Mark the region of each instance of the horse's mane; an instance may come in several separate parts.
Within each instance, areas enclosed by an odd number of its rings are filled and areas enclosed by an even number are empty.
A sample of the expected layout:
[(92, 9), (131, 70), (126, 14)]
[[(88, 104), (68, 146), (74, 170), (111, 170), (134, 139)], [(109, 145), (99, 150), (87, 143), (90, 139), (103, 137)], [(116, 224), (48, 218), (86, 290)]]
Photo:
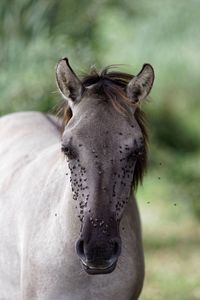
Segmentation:
[[(112, 103), (113, 108), (117, 110), (118, 112), (127, 116), (130, 118), (131, 116), (131, 105), (130, 99), (126, 95), (126, 88), (128, 83), (134, 76), (130, 74), (126, 73), (110, 71), (110, 67), (107, 67), (100, 72), (93, 69), (90, 73), (83, 76), (82, 79), (83, 86), (89, 87), (89, 91), (90, 95), (97, 95), (100, 100)], [(133, 188), (136, 189), (139, 183), (142, 183), (143, 176), (146, 170), (147, 162), (147, 150), (148, 138), (146, 124), (145, 119), (145, 115), (138, 105), (134, 114), (134, 115), (139, 125), (143, 135), (144, 141), (144, 150), (142, 155), (138, 157), (135, 168), (133, 182)], [(72, 112), (69, 106), (67, 106), (66, 102), (63, 102), (60, 107), (58, 113), (61, 118), (63, 123), (62, 131), (72, 116)]]

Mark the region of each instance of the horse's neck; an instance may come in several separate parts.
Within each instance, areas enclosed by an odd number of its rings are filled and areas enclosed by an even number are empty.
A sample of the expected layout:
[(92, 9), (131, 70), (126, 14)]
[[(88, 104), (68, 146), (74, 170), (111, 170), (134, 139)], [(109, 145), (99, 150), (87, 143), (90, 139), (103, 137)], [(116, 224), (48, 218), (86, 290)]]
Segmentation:
[(77, 207), (76, 209), (77, 203), (73, 199), (73, 195), (69, 178), (70, 178), (70, 173), (67, 169), (66, 182), (64, 193), (64, 198), (62, 202), (60, 202), (60, 213), (64, 218), (66, 223), (67, 233), (67, 237), (69, 242), (78, 239), (79, 231), (80, 233), (80, 228), (81, 224), (79, 219), (78, 218), (78, 212)]

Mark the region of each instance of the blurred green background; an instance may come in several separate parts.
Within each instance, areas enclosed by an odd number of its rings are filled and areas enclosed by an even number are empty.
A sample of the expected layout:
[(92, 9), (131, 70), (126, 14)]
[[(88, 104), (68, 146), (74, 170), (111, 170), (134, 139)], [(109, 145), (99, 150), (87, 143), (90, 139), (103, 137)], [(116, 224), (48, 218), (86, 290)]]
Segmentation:
[(143, 225), (147, 275), (141, 300), (163, 299), (182, 300), (200, 299), (200, 230), (199, 226), (200, 216), (200, 100), (200, 1), (149, 0), (103, 0), (95, 1), (83, 0), (79, 1), (71, 0), (1, 0), (0, 5), (0, 114), (24, 110), (32, 110), (49, 111), (60, 102), (60, 97), (56, 91), (54, 68), (59, 58), (67, 55), (73, 67), (77, 72), (87, 71), (94, 64), (100, 68), (110, 64), (123, 64), (120, 69), (135, 74), (139, 71), (143, 63), (150, 62), (155, 68), (156, 78), (150, 99), (143, 107), (148, 117), (150, 140), (149, 170), (142, 187), (140, 187), (137, 194)]

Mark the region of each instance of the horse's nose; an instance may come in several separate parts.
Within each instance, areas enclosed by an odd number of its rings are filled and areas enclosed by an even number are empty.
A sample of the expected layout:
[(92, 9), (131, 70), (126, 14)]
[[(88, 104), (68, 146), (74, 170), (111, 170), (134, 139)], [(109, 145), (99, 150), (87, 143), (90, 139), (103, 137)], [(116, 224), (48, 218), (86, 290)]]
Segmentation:
[(76, 249), (77, 253), (81, 260), (84, 266), (84, 267), (88, 269), (85, 271), (94, 270), (100, 270), (102, 271), (97, 273), (108, 273), (107, 271), (112, 269), (116, 266), (117, 260), (121, 252), (121, 239), (117, 237), (111, 239), (107, 241), (98, 241), (100, 240), (95, 241), (85, 242), (83, 238), (79, 239), (76, 244)]

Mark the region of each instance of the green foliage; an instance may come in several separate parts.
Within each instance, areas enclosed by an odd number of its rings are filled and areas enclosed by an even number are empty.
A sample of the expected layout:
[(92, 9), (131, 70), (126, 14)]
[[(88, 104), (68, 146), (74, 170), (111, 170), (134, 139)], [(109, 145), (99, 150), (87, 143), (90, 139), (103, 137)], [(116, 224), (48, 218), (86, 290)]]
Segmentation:
[(195, 300), (199, 299), (200, 292), (199, 285), (200, 272), (199, 265), (199, 242), (198, 238), (199, 232), (199, 225), (193, 216), (186, 198), (185, 191), (178, 187), (174, 179), (170, 181), (166, 177), (163, 171), (163, 165), (160, 166), (148, 174), (145, 178), (144, 187), (140, 188), (138, 195), (141, 199), (139, 203), (142, 220), (144, 236), (145, 255), (146, 259), (146, 277), (143, 291), (141, 296), (141, 300), (149, 300), (153, 299), (158, 300), (168, 299), (185, 300)]

